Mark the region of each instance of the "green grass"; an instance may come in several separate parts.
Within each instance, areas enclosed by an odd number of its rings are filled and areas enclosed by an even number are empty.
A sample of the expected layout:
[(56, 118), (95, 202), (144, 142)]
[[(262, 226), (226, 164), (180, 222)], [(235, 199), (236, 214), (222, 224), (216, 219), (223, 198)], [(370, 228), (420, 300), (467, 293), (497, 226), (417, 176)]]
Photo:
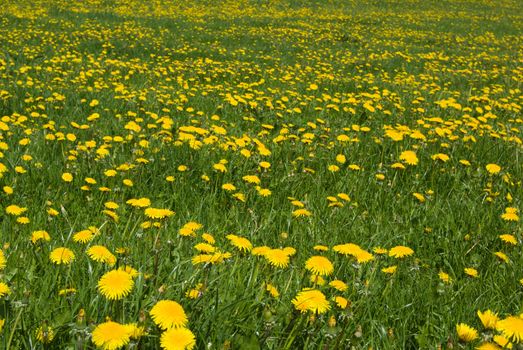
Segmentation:
[[(522, 223), (501, 218), (506, 208), (522, 209), (522, 81), (523, 8), (521, 1), (289, 1), (184, 1), (170, 5), (157, 1), (8, 1), (0, 8), (0, 146), (2, 157), (0, 242), (7, 261), (0, 276), (11, 292), (0, 297), (0, 319), (6, 321), (0, 333), (0, 349), (96, 349), (91, 336), (96, 327), (109, 319), (123, 324), (136, 323), (145, 333), (124, 346), (129, 349), (159, 349), (162, 332), (148, 314), (158, 300), (171, 299), (183, 306), (198, 349), (394, 349), (475, 348), (501, 332), (484, 328), (476, 312), (492, 309), (501, 319), (522, 313)], [(96, 288), (102, 274), (128, 264), (138, 271), (131, 292), (121, 300), (109, 301)], [(236, 249), (226, 237), (230, 233), (247, 238), (254, 247), (296, 248), (287, 267), (272, 267), (264, 257)], [(304, 287), (320, 289), (331, 305), (326, 314), (300, 313), (291, 302)], [(232, 254), (220, 264), (192, 264), (204, 231), (214, 235), (216, 249)], [(335, 267), (323, 286), (312, 282), (304, 263), (313, 255), (326, 256)], [(163, 220), (152, 220), (126, 200), (149, 197), (152, 207), (170, 209), (176, 214)], [(333, 251), (334, 246), (351, 242), (374, 254), (374, 260), (363, 264)], [(85, 251), (92, 245), (105, 245), (118, 259), (113, 267), (90, 259)], [(55, 265), (48, 256), (57, 247), (71, 248), (77, 258), (69, 265)], [(401, 245), (412, 248), (414, 254), (401, 260), (374, 252), (377, 247), (388, 249)], [(469, 343), (460, 342), (455, 326), (463, 322), (479, 330), (479, 338)], [(101, 231), (87, 245), (73, 241), (74, 234), (93, 225)], [(241, 177), (256, 174), (272, 195), (264, 197)], [(192, 237), (181, 237), (179, 229), (192, 220), (204, 226)], [(401, 152), (415, 150), (420, 163), (411, 166), (400, 160)], [(312, 216), (295, 218), (293, 200), (300, 200)], [(33, 231), (47, 230), (52, 240), (31, 243)], [(117, 203), (117, 221), (102, 212), (109, 201)], [(330, 207), (328, 197), (342, 193), (351, 199)], [(51, 327), (54, 339), (37, 339), (38, 328)], [(349, 289), (340, 292), (327, 285), (336, 278), (345, 282)], [(4, 211), (11, 204), (28, 209), (18, 217)], [(512, 247), (498, 237), (503, 234), (513, 234), (519, 243)], [(200, 283), (204, 285), (198, 298), (189, 298), (186, 293)], [(342, 310), (332, 299), (339, 295), (349, 300), (349, 306)], [(264, 289), (267, 282), (277, 287), (280, 295), (275, 299)], [(400, 141), (386, 135), (390, 127), (404, 134)], [(500, 174), (488, 174), (486, 164), (499, 164)], [(227, 161), (225, 174), (212, 168), (223, 159)], [(478, 278), (465, 275), (464, 268), (477, 268)], [(450, 156), (447, 162), (431, 159), (438, 152)], [(232, 182), (238, 190), (229, 193), (221, 188)], [(61, 179), (66, 171), (75, 177), (69, 184)], [(58, 295), (63, 288), (76, 288), (69, 296)], [(383, 273), (382, 268), (398, 266), (393, 275)], [(493, 255), (498, 251), (508, 255), (508, 263)], [(204, 134), (186, 130), (187, 125), (204, 129)], [(438, 274), (448, 273), (452, 281), (445, 284)], [(268, 171), (259, 167), (262, 160), (272, 164)], [(335, 160), (338, 153), (346, 156), (344, 165)], [(315, 251), (315, 245), (326, 245), (329, 251)], [(329, 165), (339, 165), (340, 171), (330, 172)], [(115, 177), (104, 174), (109, 169), (117, 170)], [(141, 130), (129, 129), (132, 120)], [(146, 228), (148, 221), (161, 227)], [(271, 151), (260, 152), (259, 143)], [(403, 162), (405, 170), (392, 166)], [(244, 202), (232, 194), (244, 194)]]

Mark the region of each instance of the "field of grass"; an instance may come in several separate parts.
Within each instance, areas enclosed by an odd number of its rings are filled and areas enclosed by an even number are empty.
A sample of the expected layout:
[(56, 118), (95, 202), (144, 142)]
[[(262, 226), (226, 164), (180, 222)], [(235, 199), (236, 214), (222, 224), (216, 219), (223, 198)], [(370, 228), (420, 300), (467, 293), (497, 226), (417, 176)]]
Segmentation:
[(523, 230), (520, 217), (523, 206), (523, 2), (519, 0), (370, 0), (236, 0), (183, 0), (172, 2), (157, 0), (4, 0), (0, 7), (0, 349), (486, 349), (518, 348), (523, 337)]

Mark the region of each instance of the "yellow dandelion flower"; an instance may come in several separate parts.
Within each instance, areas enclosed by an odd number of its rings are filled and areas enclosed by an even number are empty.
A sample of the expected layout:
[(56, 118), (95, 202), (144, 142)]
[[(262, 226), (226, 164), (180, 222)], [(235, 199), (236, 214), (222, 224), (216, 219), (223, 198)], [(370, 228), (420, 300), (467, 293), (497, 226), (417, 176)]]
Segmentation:
[(308, 217), (312, 216), (312, 214), (309, 210), (302, 208), (300, 209), (295, 210), (292, 212), (292, 216), (297, 218), (302, 217)]
[(406, 169), (404, 165), (401, 163), (395, 163), (390, 166), (394, 169), (399, 169), (403, 170)]
[(75, 258), (75, 256), (73, 252), (69, 249), (64, 247), (60, 247), (55, 249), (50, 253), (50, 260), (54, 263), (59, 265), (62, 264), (68, 264), (72, 262)]
[(518, 209), (513, 207), (508, 207), (505, 209), (505, 213), (502, 214), (501, 217), (503, 220), (510, 221), (519, 221), (519, 216), (517, 215), (518, 211)]
[(11, 291), (9, 287), (6, 283), (2, 282), (0, 282), (0, 297), (3, 297), (11, 293)]
[(124, 271), (120, 270), (111, 270), (103, 275), (98, 282), (98, 289), (101, 294), (106, 298), (110, 300), (118, 300), (123, 298), (127, 296), (130, 292), (134, 286), (134, 282), (130, 274)]
[(345, 298), (341, 296), (335, 296), (333, 299), (337, 306), (342, 309), (346, 309), (349, 305), (349, 301)]
[(498, 315), (490, 310), (486, 310), (484, 313), (479, 310), (478, 309), (477, 314), (481, 321), (483, 325), (486, 329), (495, 329), (498, 321), (499, 320)]
[(332, 248), (336, 252), (340, 254), (353, 256), (357, 261), (359, 263), (365, 263), (370, 261), (374, 259), (374, 256), (357, 245), (352, 243), (345, 243), (347, 244), (337, 245)]
[(206, 241), (207, 243), (211, 244), (215, 244), (215, 240), (213, 236), (211, 234), (207, 233), (203, 233), (202, 235), (202, 239)]
[(261, 247), (256, 247), (252, 248), (251, 253), (252, 255), (259, 256), (264, 256), (271, 248), (267, 246), (259, 246)]
[(329, 285), (330, 286), (334, 288), (339, 291), (346, 291), (348, 288), (347, 284), (344, 282), (340, 280), (334, 280), (330, 282)]
[(119, 205), (117, 203), (110, 201), (104, 203), (105, 208), (113, 210), (115, 210), (119, 208)]
[(488, 173), (493, 175), (497, 174), (501, 171), (501, 167), (499, 165), (491, 163), (492, 164), (487, 164), (486, 167), (485, 167)]
[(395, 265), (387, 267), (381, 269), (381, 270), (383, 273), (393, 275), (397, 270), (397, 266)]
[(496, 344), (504, 348), (512, 349), (512, 343), (510, 343), (509, 339), (502, 335), (494, 335), (492, 339)]
[(513, 245), (517, 245), (517, 240), (515, 236), (510, 234), (503, 234), (498, 237), (504, 242)]
[(36, 329), (35, 334), (38, 341), (44, 344), (50, 343), (54, 338), (55, 334), (54, 330), (45, 324)]
[(271, 249), (264, 253), (265, 260), (266, 259), (272, 266), (276, 267), (281, 268), (287, 267), (290, 261), (289, 255), (283, 250), (281, 249)]
[(199, 243), (195, 245), (194, 248), (200, 252), (208, 253), (212, 253), (216, 251), (216, 247), (213, 246), (207, 243)]
[(63, 173), (61, 177), (64, 182), (72, 182), (73, 180), (73, 175), (71, 173), (65, 172), (67, 173)]
[(17, 205), (9, 205), (9, 206), (5, 208), (6, 213), (11, 215), (18, 216), (27, 211), (27, 208), (21, 207), (20, 207)]
[(414, 252), (411, 248), (404, 246), (395, 246), (389, 250), (389, 256), (396, 258), (402, 258), (410, 256), (414, 254)]
[(465, 268), (464, 271), (468, 276), (476, 278), (478, 277), (478, 271), (474, 268)]
[(134, 207), (145, 208), (150, 206), (151, 204), (151, 203), (150, 199), (146, 198), (141, 198), (137, 199), (133, 198), (126, 201), (126, 204), (128, 204)]
[(103, 323), (96, 326), (92, 333), (92, 340), (95, 345), (105, 350), (115, 350), (120, 348), (126, 345), (130, 342), (131, 336), (134, 329), (128, 325), (116, 323), (118, 322), (109, 321)]
[(441, 270), (438, 274), (440, 280), (447, 284), (451, 283), (452, 282), (452, 278), (446, 273), (442, 271)]
[(167, 330), (161, 335), (160, 342), (160, 346), (165, 350), (190, 350), (194, 348), (196, 341), (194, 334), (190, 330), (186, 328), (172, 328)]
[(420, 193), (415, 192), (411, 194), (421, 203), (425, 202), (426, 200), (425, 196), (424, 195)]
[(227, 183), (225, 184), (223, 184), (221, 188), (226, 191), (236, 191), (236, 186), (232, 185), (234, 184)]
[(2, 250), (0, 250), (0, 270), (3, 270), (6, 266), (7, 261), (6, 260), (5, 256)]
[(230, 234), (225, 237), (231, 242), (232, 246), (233, 245), (241, 251), (249, 251), (252, 249), (252, 245), (250, 241), (247, 239), (243, 237), (237, 236), (233, 234)]
[(265, 286), (266, 291), (269, 292), (270, 295), (275, 298), (278, 298), (280, 294), (279, 293), (277, 289), (274, 285), (267, 283)]
[(99, 262), (106, 263), (110, 265), (114, 265), (116, 262), (116, 257), (104, 246), (98, 245), (94, 245), (89, 248), (86, 253), (93, 260)]
[(384, 248), (380, 247), (377, 247), (373, 248), (373, 250), (374, 253), (379, 255), (388, 254), (388, 250)]
[(419, 160), (415, 152), (414, 151), (406, 150), (408, 151), (403, 151), (400, 155), (400, 160), (405, 162), (406, 164), (411, 165), (417, 165), (419, 162)]
[(496, 329), (502, 333), (506, 337), (512, 341), (519, 343), (523, 340), (523, 319), (519, 317), (514, 316), (510, 316), (502, 320), (499, 320), (496, 324)]
[(83, 230), (78, 232), (73, 235), (73, 241), (78, 243), (87, 243), (93, 239), (94, 237), (94, 235), (92, 231), (90, 230)]
[(145, 209), (145, 215), (150, 218), (155, 219), (163, 219), (170, 216), (174, 215), (174, 212), (168, 209), (163, 209), (148, 207), (150, 208)]
[(463, 342), (470, 342), (478, 338), (478, 334), (477, 330), (463, 323), (461, 323), (456, 325), (456, 331), (458, 335), (459, 340)]
[(162, 329), (169, 329), (174, 328), (183, 327), (187, 324), (188, 320), (184, 310), (182, 306), (175, 301), (169, 300), (159, 300), (153, 307), (150, 311), (150, 314), (155, 324), (159, 326)]
[(31, 241), (34, 244), (40, 240), (46, 241), (50, 241), (50, 236), (47, 231), (39, 230), (38, 231), (34, 231), (32, 232)]
[(500, 251), (494, 253), (494, 255), (495, 255), (502, 261), (506, 263), (508, 263), (510, 260), (506, 254), (502, 252), (498, 252)]
[(28, 217), (19, 217), (15, 220), (19, 223), (22, 224), (28, 224), (30, 221)]
[(326, 282), (324, 278), (322, 276), (313, 274), (309, 277), (310, 282), (315, 285), (322, 286), (326, 284)]
[(315, 275), (328, 276), (334, 271), (334, 267), (330, 260), (325, 257), (321, 256), (313, 256), (306, 261), (305, 268), (310, 271)]
[(298, 294), (292, 301), (292, 303), (296, 309), (303, 313), (309, 311), (320, 314), (324, 313), (330, 309), (329, 303), (322, 292), (318, 290), (306, 288), (301, 291)]
[(242, 178), (245, 182), (254, 184), (258, 185), (262, 182), (261, 181), (258, 176), (254, 175), (245, 175), (247, 176), (243, 176)]

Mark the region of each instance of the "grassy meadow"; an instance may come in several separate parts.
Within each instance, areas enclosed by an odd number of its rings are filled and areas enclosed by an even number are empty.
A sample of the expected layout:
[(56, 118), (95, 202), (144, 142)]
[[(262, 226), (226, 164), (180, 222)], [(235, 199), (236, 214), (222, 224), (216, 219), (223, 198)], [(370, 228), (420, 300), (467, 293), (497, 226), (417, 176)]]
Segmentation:
[(124, 0), (4, 0), (0, 8), (0, 349), (167, 349), (523, 349), (523, 187), (523, 2), (516, 0), (367, 0), (213, 0)]

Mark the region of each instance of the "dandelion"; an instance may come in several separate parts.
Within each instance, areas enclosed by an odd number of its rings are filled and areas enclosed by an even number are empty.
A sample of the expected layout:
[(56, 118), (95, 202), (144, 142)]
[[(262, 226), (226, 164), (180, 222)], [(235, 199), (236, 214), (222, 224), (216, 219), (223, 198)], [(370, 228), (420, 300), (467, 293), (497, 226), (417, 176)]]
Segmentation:
[(58, 265), (63, 264), (69, 264), (75, 259), (75, 255), (74, 254), (70, 249), (64, 247), (60, 247), (55, 249), (50, 253), (50, 260), (54, 263)]
[(168, 209), (162, 209), (154, 208), (148, 207), (150, 208), (145, 209), (145, 215), (150, 218), (155, 219), (163, 219), (170, 216), (174, 215), (174, 212)]
[(267, 246), (262, 246), (258, 247), (254, 247), (251, 251), (251, 254), (257, 256), (264, 256), (267, 252), (271, 250), (271, 248)]
[(0, 270), (3, 270), (6, 266), (6, 259), (4, 254), (2, 250), (0, 250)]
[(211, 234), (207, 233), (203, 233), (205, 234), (202, 234), (202, 239), (206, 241), (206, 242), (210, 244), (214, 244), (215, 243), (215, 239), (214, 238)]
[(349, 303), (349, 301), (345, 298), (341, 296), (335, 296), (334, 299), (334, 301), (339, 308), (341, 309), (345, 309), (348, 307)]
[(347, 284), (344, 282), (340, 280), (334, 280), (330, 282), (329, 285), (337, 290), (342, 292), (347, 290), (348, 288)]
[(98, 245), (97, 245), (90, 247), (87, 251), (87, 255), (93, 260), (99, 262), (106, 263), (110, 265), (114, 265), (116, 262), (116, 258), (106, 247)]
[(474, 340), (478, 338), (478, 334), (477, 330), (463, 323), (459, 323), (461, 324), (456, 325), (456, 331), (458, 335), (459, 340), (466, 343)]
[(411, 248), (404, 246), (395, 246), (389, 250), (389, 256), (396, 258), (402, 258), (410, 256), (414, 254), (414, 252)]
[(400, 155), (400, 160), (403, 161), (409, 165), (417, 165), (419, 162), (419, 160), (415, 152), (414, 151), (406, 150), (408, 151), (403, 151)]
[(40, 342), (44, 344), (50, 343), (54, 339), (55, 333), (52, 328), (48, 327), (45, 323), (37, 329), (35, 333), (36, 337), (36, 339)]
[(287, 267), (290, 261), (289, 254), (283, 250), (281, 249), (271, 249), (265, 253), (264, 256), (269, 263), (273, 266), (275, 267), (282, 268)]
[(505, 208), (505, 211), (501, 216), (502, 219), (508, 221), (519, 221), (519, 216), (517, 215), (518, 211), (518, 209), (513, 207), (509, 207)]
[(197, 236), (195, 232), (203, 227), (204, 226), (196, 222), (188, 222), (179, 229), (179, 233), (180, 235), (185, 237), (192, 236), (192, 237)]
[(61, 177), (64, 182), (72, 182), (73, 180), (73, 175), (71, 173), (65, 172), (67, 173), (63, 173)]
[(395, 264), (394, 266), (386, 267), (381, 269), (381, 270), (383, 273), (392, 275), (396, 272), (397, 268), (397, 267)]
[(326, 299), (324, 294), (320, 291), (314, 289), (306, 288), (301, 291), (298, 294), (292, 301), (293, 304), (296, 309), (303, 313), (309, 311), (320, 314), (324, 313), (330, 309), (329, 303)]
[(245, 182), (254, 184), (258, 185), (262, 182), (261, 181), (258, 176), (254, 175), (245, 175), (247, 176), (243, 176), (242, 178)]
[(232, 185), (234, 184), (227, 183), (225, 184), (223, 184), (221, 188), (226, 191), (234, 191), (236, 190), (236, 186)]
[(426, 200), (425, 196), (424, 195), (420, 193), (415, 192), (411, 194), (421, 203), (425, 202)]
[(146, 198), (142, 198), (136, 199), (132, 198), (134, 199), (129, 199), (126, 203), (134, 207), (145, 208), (149, 207), (151, 204), (151, 203), (150, 199)]
[(252, 245), (250, 241), (247, 239), (243, 237), (237, 236), (233, 234), (230, 234), (225, 237), (231, 242), (232, 246), (233, 245), (241, 251), (249, 251), (252, 249)]
[(49, 234), (48, 233), (48, 232), (41, 230), (37, 230), (39, 231), (33, 231), (32, 235), (31, 236), (31, 241), (34, 245), (35, 243), (41, 240), (44, 241), (50, 241), (51, 239)]
[(132, 332), (134, 330), (132, 326), (126, 325), (111, 321), (102, 323), (96, 326), (92, 333), (92, 340), (95, 345), (105, 350), (115, 350), (120, 348), (126, 345), (130, 342)]
[(98, 282), (98, 289), (101, 294), (105, 297), (110, 300), (117, 300), (121, 299), (129, 294), (133, 287), (134, 283), (130, 274), (124, 271), (120, 270), (111, 270), (103, 275)]
[(478, 309), (477, 314), (481, 321), (483, 325), (486, 329), (495, 329), (497, 323), (499, 319), (497, 315), (490, 310), (486, 310), (485, 312), (481, 312)]
[(486, 168), (487, 172), (492, 175), (498, 174), (501, 170), (501, 167), (499, 165), (491, 163), (492, 164), (487, 164), (485, 168)]
[(443, 162), (447, 162), (450, 158), (447, 154), (439, 153), (431, 156), (432, 159), (435, 160), (439, 160)]
[(265, 287), (266, 291), (274, 298), (278, 298), (280, 294), (279, 293), (276, 287), (271, 284), (267, 283)]
[(510, 234), (503, 234), (498, 237), (502, 240), (502, 241), (511, 245), (517, 245), (517, 240), (515, 236)]
[(27, 211), (27, 208), (21, 207), (20, 207), (17, 205), (9, 205), (9, 206), (5, 208), (6, 213), (14, 216), (18, 216)]
[(370, 261), (374, 259), (374, 256), (357, 245), (352, 243), (346, 243), (348, 244), (337, 245), (333, 247), (333, 250), (338, 253), (345, 255), (349, 255), (355, 257), (358, 263), (365, 263)]
[(312, 213), (306, 209), (305, 209), (301, 208), (303, 209), (298, 209), (293, 211), (292, 214), (292, 216), (297, 218), (302, 217), (307, 217), (312, 216)]
[(465, 268), (464, 271), (468, 276), (476, 278), (478, 277), (478, 271), (476, 269), (472, 268)]
[(73, 241), (78, 243), (87, 243), (93, 239), (94, 237), (94, 235), (92, 231), (90, 230), (83, 230), (78, 232), (73, 235)]
[(9, 287), (6, 283), (2, 282), (0, 282), (0, 297), (3, 297), (8, 295), (12, 292), (11, 291)]
[(502, 335), (494, 335), (492, 339), (496, 344), (504, 348), (509, 348), (509, 350), (512, 346), (512, 343), (510, 343), (509, 339)]
[(159, 326), (162, 329), (167, 329), (174, 328), (183, 327), (187, 324), (188, 320), (184, 310), (182, 306), (176, 302), (171, 300), (159, 300), (153, 307), (150, 311), (150, 314), (155, 324)]
[(305, 268), (313, 273), (313, 274), (318, 275), (325, 276), (329, 275), (334, 271), (334, 267), (332, 263), (326, 258), (322, 256), (313, 256), (306, 261)]
[(193, 333), (189, 329), (185, 328), (171, 328), (166, 331), (161, 335), (160, 342), (162, 349), (167, 350), (189, 350), (193, 349), (196, 343), (195, 337)]
[(502, 332), (504, 336), (513, 341), (519, 343), (523, 340), (523, 319), (519, 317), (510, 316), (502, 320), (497, 321), (496, 325), (496, 329), (501, 332)]
[(494, 255), (495, 255), (502, 261), (506, 263), (508, 263), (510, 261), (508, 257), (505, 253), (501, 252), (495, 252)]
[(447, 284), (450, 284), (452, 282), (452, 278), (446, 273), (442, 271), (441, 270), (438, 274), (439, 277), (441, 281)]

